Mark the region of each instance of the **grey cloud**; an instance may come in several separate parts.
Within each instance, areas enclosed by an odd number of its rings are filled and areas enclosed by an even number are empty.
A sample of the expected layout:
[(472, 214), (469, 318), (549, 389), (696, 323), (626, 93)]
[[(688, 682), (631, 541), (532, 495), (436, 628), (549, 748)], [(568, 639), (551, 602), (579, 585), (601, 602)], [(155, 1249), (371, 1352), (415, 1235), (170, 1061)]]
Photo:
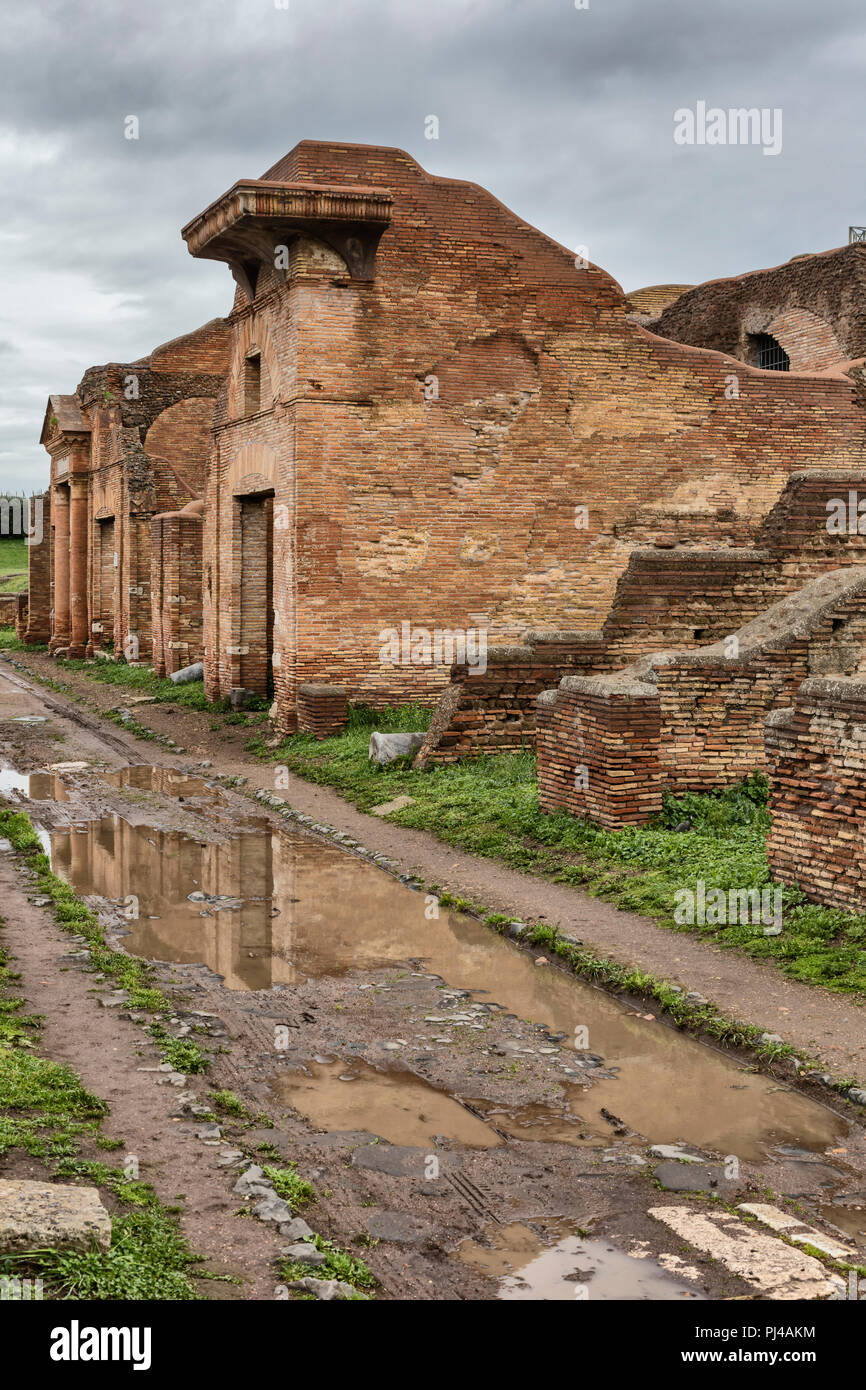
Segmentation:
[[(861, 0), (727, 0), (589, 0), (588, 11), (563, 0), (294, 0), (283, 11), (270, 0), (151, 0), (145, 7), (108, 0), (42, 0), (7, 11), (0, 37), (5, 82), (0, 90), (0, 176), (6, 193), (0, 251), (8, 294), (0, 302), (0, 339), (11, 344), (0, 378), (0, 486), (29, 485), (48, 471), (37, 441), (47, 392), (69, 391), (91, 363), (138, 358), (158, 343), (228, 310), (233, 288), (226, 268), (191, 261), (179, 236), (181, 226), (240, 176), (258, 176), (302, 137), (401, 145), (433, 172), (479, 181), (521, 215), (567, 245), (587, 245), (590, 256), (628, 288), (659, 281), (695, 281), (750, 269), (845, 241), (848, 222), (866, 222), (859, 118), (866, 22)], [(753, 105), (783, 108), (784, 146), (776, 160), (753, 148), (684, 148), (673, 145), (673, 112), (700, 99), (719, 106)], [(141, 139), (123, 139), (124, 116), (140, 117)], [(440, 140), (424, 140), (424, 117), (440, 117)]]

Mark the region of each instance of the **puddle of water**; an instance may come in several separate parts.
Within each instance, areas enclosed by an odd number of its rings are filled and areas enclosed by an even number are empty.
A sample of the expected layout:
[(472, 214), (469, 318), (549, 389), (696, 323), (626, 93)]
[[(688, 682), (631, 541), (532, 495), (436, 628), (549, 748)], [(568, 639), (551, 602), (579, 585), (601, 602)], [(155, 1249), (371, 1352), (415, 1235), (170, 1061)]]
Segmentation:
[[(467, 990), (570, 1039), (578, 1028), (587, 1030), (589, 1048), (620, 1069), (616, 1079), (599, 1080), (580, 1102), (581, 1122), (610, 1140), (612, 1129), (600, 1112), (604, 1107), (652, 1143), (686, 1142), (747, 1160), (762, 1158), (770, 1144), (795, 1143), (810, 1150), (823, 1150), (848, 1133), (845, 1121), (811, 1100), (754, 1073), (671, 1028), (637, 1017), (612, 997), (579, 982), (556, 969), (535, 967), (530, 956), (473, 920), (441, 909), (438, 919), (427, 920), (424, 897), (333, 846), (290, 831), (249, 831), (221, 844), (204, 844), (183, 834), (133, 826), (116, 816), (88, 824), (86, 833), (50, 832), (53, 867), (79, 891), (118, 900), (134, 897), (126, 943), (131, 952), (149, 958), (209, 965), (233, 989), (264, 989), (317, 977), (418, 959), (455, 989)], [(193, 892), (241, 900), (241, 906), (217, 912), (209, 901), (189, 901)], [(544, 1118), (524, 1113), (513, 1120), (527, 1132)], [(559, 1059), (574, 1064), (578, 1080), (580, 1055), (564, 1044)], [(444, 1026), (421, 1024), (415, 1030), (433, 1035)]]
[(67, 789), (59, 776), (46, 772), (20, 773), (10, 767), (1, 767), (0, 772), (0, 794), (18, 794), (33, 800), (69, 801), (69, 796)]
[(579, 1113), (579, 1105), (586, 1105), (587, 1093), (580, 1087), (571, 1107), (559, 1109), (539, 1103), (505, 1108), (485, 1100), (469, 1099), (465, 1105), (410, 1071), (381, 1071), (357, 1058), (333, 1063), (306, 1062), (307, 1072), (287, 1072), (271, 1079), (271, 1087), (282, 1102), (301, 1112), (317, 1126), (330, 1130), (364, 1129), (397, 1144), (410, 1146), (430, 1141), (434, 1134), (474, 1147), (488, 1147), (501, 1143), (502, 1136), (528, 1141), (557, 1142), (595, 1147), (610, 1140), (610, 1131), (590, 1127)]
[(449, 1095), (409, 1072), (380, 1072), (359, 1058), (331, 1063), (307, 1062), (308, 1076), (301, 1072), (285, 1073), (271, 1081), (272, 1088), (283, 1103), (299, 1111), (316, 1126), (326, 1130), (367, 1130), (394, 1144), (413, 1146), (434, 1145), (437, 1137), (447, 1137), (473, 1148), (492, 1148), (502, 1142), (492, 1129)]
[(550, 1247), (528, 1227), (520, 1222), (489, 1231), (490, 1247), (471, 1240), (462, 1242), (457, 1253), (459, 1258), (499, 1282), (499, 1299), (507, 1301), (560, 1301), (586, 1298), (590, 1301), (702, 1300), (703, 1294), (676, 1279), (652, 1261), (627, 1255), (606, 1241), (564, 1234)]
[[(268, 989), (282, 977), (274, 968), (273, 903), (270, 836), (241, 834), (224, 843), (203, 843), (179, 832), (132, 825), (115, 814), (74, 828), (59, 828), (50, 832), (52, 868), (84, 895), (96, 894), (122, 904), (129, 936), (123, 942), (132, 953), (147, 958), (189, 963), (204, 962), (233, 989)], [(270, 886), (266, 897), (260, 893), (265, 882)], [(190, 900), (190, 894), (207, 896)]]
[(819, 1209), (822, 1216), (825, 1220), (850, 1236), (860, 1245), (866, 1244), (866, 1205), (852, 1206), (832, 1203), (822, 1205)]

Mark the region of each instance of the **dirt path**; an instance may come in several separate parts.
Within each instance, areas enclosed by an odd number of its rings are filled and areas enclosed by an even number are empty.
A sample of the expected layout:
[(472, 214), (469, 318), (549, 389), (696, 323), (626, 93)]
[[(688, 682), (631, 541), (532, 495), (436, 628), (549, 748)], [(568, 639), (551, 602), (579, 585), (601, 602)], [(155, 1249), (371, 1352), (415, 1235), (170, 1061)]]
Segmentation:
[[(517, 918), (545, 917), (601, 954), (706, 996), (724, 1014), (758, 1027), (814, 1054), (833, 1075), (853, 1078), (866, 1087), (866, 1010), (820, 988), (787, 979), (774, 967), (688, 935), (672, 932), (639, 915), (625, 912), (566, 885), (555, 884), (445, 845), (430, 833), (395, 826), (355, 809), (335, 792), (291, 775), (279, 791), (296, 809), (353, 836), (373, 850), (389, 856), (405, 872)], [(207, 715), (158, 705), (138, 706), (136, 716), (157, 732), (173, 736), (187, 751), (178, 764), (193, 756), (217, 761), (223, 771), (246, 776), (250, 787), (273, 789), (273, 768), (243, 753), (249, 730), (228, 728), (215, 736)], [(64, 671), (61, 678), (105, 709), (118, 704), (118, 692)], [(57, 676), (58, 667), (36, 654), (25, 659), (33, 670)], [(141, 756), (152, 759), (153, 747), (135, 740)]]
[[(317, 1193), (305, 1216), (316, 1231), (367, 1261), (380, 1281), (380, 1297), (418, 1300), (495, 1297), (494, 1278), (542, 1254), (547, 1282), (535, 1297), (574, 1297), (574, 1241), (592, 1250), (589, 1283), (665, 1298), (814, 1295), (827, 1287), (821, 1268), (772, 1274), (777, 1253), (768, 1252), (764, 1273), (718, 1256), (712, 1227), (683, 1240), (689, 1198), (677, 1190), (681, 1165), (664, 1195), (654, 1183), (650, 1143), (685, 1141), (710, 1173), (721, 1158), (737, 1156), (737, 1175), (717, 1188), (729, 1201), (760, 1200), (768, 1187), (838, 1235), (855, 1223), (866, 1164), (864, 1137), (848, 1119), (679, 1034), (660, 1020), (546, 966), (467, 919), (443, 913), (428, 922), (423, 897), (326, 840), (287, 829), (231, 789), (201, 796), (201, 781), (170, 796), (104, 774), (136, 764), (195, 768), (196, 758), (267, 787), (272, 771), (242, 755), (243, 730), (216, 741), (204, 717), (147, 705), (135, 712), (185, 745), (180, 757), (116, 728), (0, 666), (0, 746), (6, 761), (21, 772), (79, 759), (89, 766), (64, 775), (62, 798), (23, 804), (55, 837), (53, 853), (72, 844), (71, 876), (105, 923), (112, 944), (123, 947), (130, 926), (115, 904), (126, 893), (142, 894), (142, 921), (135, 926), (181, 1019), (212, 1018), (212, 1072), (186, 1084), (205, 1099), (209, 1085), (230, 1088), (260, 1118), (242, 1141), (265, 1162), (294, 1161)], [(210, 1296), (264, 1300), (278, 1295), (274, 1260), (285, 1239), (257, 1220), (237, 1216), (236, 1169), (216, 1166), (223, 1149), (196, 1137), (196, 1121), (177, 1112), (177, 1090), (160, 1082), (154, 1049), (123, 1009), (102, 1006), (94, 979), (44, 909), (28, 901), (11, 856), (0, 856), (5, 941), (22, 972), (28, 1005), (46, 1016), (43, 1045), (112, 1105), (105, 1131), (121, 1139), (166, 1203), (182, 1199), (184, 1233), (213, 1269), (238, 1275), (240, 1285), (207, 1285)], [(431, 838), (359, 814), (332, 793), (296, 780), (282, 796), (431, 880), (517, 915), (543, 913), (607, 951), (615, 927), (623, 950), (658, 929), (584, 897), (449, 850)], [(253, 894), (247, 915), (222, 917), (190, 907), (182, 844), (205, 860), (225, 844), (229, 855), (218, 874), (221, 893)], [(685, 939), (676, 936), (668, 975), (700, 988)], [(700, 945), (706, 979), (732, 980), (722, 967), (742, 964)], [(568, 1039), (577, 1024), (588, 1024), (594, 1052), (577, 1059)], [(125, 859), (105, 851), (121, 816)], [(82, 682), (86, 697), (118, 696)]]

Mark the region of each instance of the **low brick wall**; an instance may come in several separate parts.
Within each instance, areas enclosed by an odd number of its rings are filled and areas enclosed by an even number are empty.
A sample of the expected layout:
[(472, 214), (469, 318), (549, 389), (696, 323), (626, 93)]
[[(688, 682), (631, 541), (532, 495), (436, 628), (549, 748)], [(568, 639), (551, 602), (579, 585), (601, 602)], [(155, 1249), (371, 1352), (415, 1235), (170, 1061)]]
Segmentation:
[(646, 820), (661, 809), (662, 789), (702, 791), (726, 786), (764, 765), (764, 723), (769, 710), (789, 704), (804, 680), (823, 672), (857, 673), (866, 643), (866, 572), (848, 568), (822, 576), (796, 594), (781, 601), (724, 641), (696, 651), (658, 653), (638, 660), (620, 672), (588, 680), (565, 677), (556, 689), (539, 698), (539, 796), (543, 810), (563, 808), (612, 828)]
[(311, 734), (320, 741), (338, 732), (346, 726), (348, 715), (348, 696), (345, 687), (323, 684), (303, 683), (298, 686), (298, 732)]
[(660, 705), (654, 686), (620, 673), (604, 678), (564, 677), (557, 690), (544, 692), (538, 699), (538, 782), (540, 807), (546, 812), (562, 808), (611, 829), (644, 822), (661, 807), (662, 776), (660, 760)]
[(670, 647), (686, 647), (715, 641), (736, 630), (770, 604), (780, 591), (774, 583), (771, 553), (766, 549), (731, 548), (719, 549), (659, 548), (633, 550), (627, 569), (619, 581), (611, 609), (602, 631), (620, 666), (635, 657)]
[(15, 626), (18, 612), (18, 593), (0, 593), (0, 626)]
[(791, 706), (774, 711), (765, 722), (765, 747), (770, 779), (772, 824), (768, 839), (768, 856), (773, 876), (784, 883), (799, 884), (808, 897), (826, 905), (860, 913), (866, 912), (866, 697), (866, 679), (810, 678), (798, 690)]
[(427, 767), (431, 762), (449, 762), (483, 753), (516, 752), (527, 746), (535, 747), (537, 696), (570, 670), (604, 668), (606, 645), (601, 633), (529, 633), (525, 646), (491, 647), (487, 653), (487, 666), (483, 672), (464, 664), (451, 667), (451, 681), (437, 707), (426, 736), (413, 764), (417, 768)]

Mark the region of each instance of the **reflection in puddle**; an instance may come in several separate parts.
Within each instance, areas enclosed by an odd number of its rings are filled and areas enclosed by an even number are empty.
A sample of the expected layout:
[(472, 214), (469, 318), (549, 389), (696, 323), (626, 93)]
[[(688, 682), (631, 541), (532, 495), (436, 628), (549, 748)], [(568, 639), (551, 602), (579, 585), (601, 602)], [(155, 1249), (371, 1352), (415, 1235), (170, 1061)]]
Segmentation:
[[(528, 955), (472, 919), (441, 909), (438, 919), (427, 920), (424, 897), (334, 846), (291, 831), (250, 830), (222, 843), (203, 843), (184, 834), (131, 825), (114, 815), (71, 831), (51, 831), (53, 867), (80, 892), (122, 901), (134, 895), (127, 947), (145, 958), (206, 964), (233, 989), (259, 989), (416, 959), (454, 988), (477, 992), (520, 1017), (572, 1038), (577, 1027), (588, 1030), (588, 1046), (620, 1071), (616, 1078), (598, 1080), (580, 1103), (583, 1124), (609, 1138), (610, 1130), (600, 1112), (604, 1107), (651, 1143), (685, 1142), (747, 1159), (760, 1159), (770, 1144), (792, 1142), (810, 1150), (823, 1150), (848, 1132), (846, 1123), (826, 1108), (697, 1043), (670, 1027), (634, 1016), (613, 998), (554, 969), (538, 970)], [(525, 1131), (543, 1119), (526, 1113), (513, 1121)], [(578, 1078), (580, 1055), (564, 1046), (559, 1059), (572, 1061)], [(228, 910), (214, 911), (213, 898), (240, 900)], [(507, 1131), (508, 1117), (490, 1122)]]
[(135, 765), (103, 774), (107, 782), (114, 786), (146, 791), (173, 798), (202, 800), (206, 805), (224, 805), (224, 799), (217, 789), (207, 784), (204, 779), (180, 772), (172, 768), (143, 765)]
[(824, 1220), (854, 1239), (858, 1245), (866, 1245), (866, 1205), (844, 1205), (840, 1203), (829, 1203), (819, 1207), (820, 1213)]
[(559, 1301), (586, 1298), (590, 1301), (621, 1300), (700, 1300), (703, 1296), (694, 1288), (679, 1281), (648, 1259), (635, 1258), (618, 1250), (606, 1241), (565, 1233), (550, 1247), (528, 1227), (519, 1222), (490, 1231), (491, 1247), (470, 1240), (464, 1241), (457, 1252), (460, 1259), (499, 1281), (499, 1298), (503, 1300)]
[(299, 1111), (316, 1126), (328, 1130), (368, 1130), (393, 1144), (413, 1146), (433, 1145), (437, 1137), (448, 1138), (474, 1148), (490, 1148), (502, 1142), (491, 1128), (451, 1097), (410, 1072), (380, 1072), (358, 1058), (346, 1062), (320, 1063), (312, 1061), (307, 1064), (309, 1075), (299, 1072), (286, 1073), (271, 1081), (272, 1088), (283, 1103)]
[(61, 778), (53, 773), (45, 772), (20, 773), (10, 767), (1, 767), (0, 772), (0, 794), (5, 795), (12, 793), (34, 800), (51, 800), (62, 802), (69, 800), (69, 794)]

